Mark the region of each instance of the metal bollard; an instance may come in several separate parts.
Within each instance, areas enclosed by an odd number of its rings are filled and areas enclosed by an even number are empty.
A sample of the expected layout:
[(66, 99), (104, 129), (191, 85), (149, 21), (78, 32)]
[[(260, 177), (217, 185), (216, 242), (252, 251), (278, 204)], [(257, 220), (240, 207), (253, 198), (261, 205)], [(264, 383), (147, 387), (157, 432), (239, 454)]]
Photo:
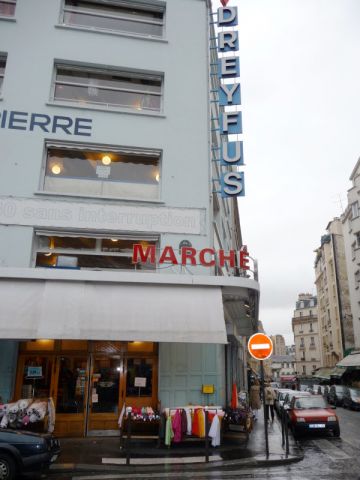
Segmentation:
[(127, 431), (126, 450), (126, 465), (130, 465), (130, 453), (131, 435), (131, 419), (132, 413), (130, 412), (128, 412), (127, 423)]
[(281, 410), (281, 424), (282, 440), (282, 446), (283, 448), (285, 444), (285, 440), (284, 423), (284, 410)]
[(209, 436), (208, 438), (209, 430), (209, 426), (208, 411), (209, 410), (205, 409), (205, 462), (208, 463), (209, 461)]

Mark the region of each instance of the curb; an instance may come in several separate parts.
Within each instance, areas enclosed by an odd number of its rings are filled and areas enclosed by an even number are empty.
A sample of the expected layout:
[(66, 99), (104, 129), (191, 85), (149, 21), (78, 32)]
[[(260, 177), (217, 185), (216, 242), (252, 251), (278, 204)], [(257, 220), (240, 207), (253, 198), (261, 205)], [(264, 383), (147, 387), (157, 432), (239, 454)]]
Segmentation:
[[(259, 455), (252, 457), (239, 460), (232, 460), (216, 461), (207, 463), (181, 464), (173, 464), (179, 467), (180, 465), (182, 470), (200, 470), (225, 469), (231, 469), (232, 467), (241, 468), (248, 468), (267, 467), (285, 465), (302, 461), (304, 457), (304, 454), (284, 456), (286, 454), (270, 454), (269, 459), (264, 455)], [(146, 473), (164, 472), (170, 466), (166, 464), (160, 465), (126, 465), (122, 466), (105, 464), (83, 464), (70, 463), (66, 464), (55, 464), (51, 465), (48, 473), (52, 474), (70, 472), (100, 472), (104, 474), (108, 473), (127, 473), (131, 472)]]

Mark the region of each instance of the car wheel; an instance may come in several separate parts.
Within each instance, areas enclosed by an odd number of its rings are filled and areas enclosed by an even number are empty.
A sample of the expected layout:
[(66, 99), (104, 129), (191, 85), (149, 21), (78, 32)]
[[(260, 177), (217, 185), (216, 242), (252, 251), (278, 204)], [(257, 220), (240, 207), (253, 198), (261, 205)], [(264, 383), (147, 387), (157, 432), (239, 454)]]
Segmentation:
[(334, 428), (333, 433), (334, 437), (340, 437), (340, 427), (338, 426)]
[(12, 480), (15, 478), (16, 474), (16, 466), (14, 461), (12, 457), (5, 453), (1, 453), (0, 451), (0, 480)]

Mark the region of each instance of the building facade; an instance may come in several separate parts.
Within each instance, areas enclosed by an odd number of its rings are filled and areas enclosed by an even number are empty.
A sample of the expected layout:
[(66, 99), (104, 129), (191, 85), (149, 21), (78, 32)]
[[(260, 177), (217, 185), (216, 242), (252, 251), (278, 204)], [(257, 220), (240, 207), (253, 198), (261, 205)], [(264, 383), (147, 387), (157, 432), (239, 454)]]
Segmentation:
[(273, 345), (273, 354), (276, 355), (286, 355), (286, 349), (285, 340), (283, 336), (281, 335), (273, 335), (269, 337), (271, 338)]
[(296, 374), (301, 377), (311, 376), (314, 371), (321, 366), (321, 348), (319, 330), (317, 311), (317, 297), (307, 293), (301, 293), (298, 297), (292, 320), (292, 327), (294, 336), (295, 348)]
[(350, 179), (352, 186), (348, 192), (348, 204), (345, 213), (341, 216), (343, 230), (346, 264), (348, 276), (349, 293), (353, 323), (354, 339), (354, 347), (360, 350), (360, 266), (360, 197), (359, 193), (360, 183), (360, 158), (356, 164), (351, 174)]
[(288, 382), (292, 382), (296, 375), (296, 361), (294, 355), (290, 355), (284, 354), (286, 355), (272, 355), (271, 360), (272, 380), (284, 385)]
[[(190, 403), (226, 404), (234, 381), (240, 389), (246, 381), (245, 337), (257, 331), (259, 285), (256, 269), (243, 246), (236, 196), (221, 194), (212, 179), (221, 177), (223, 170), (237, 171), (237, 167), (224, 167), (212, 157), (227, 141), (219, 123), (226, 108), (215, 101), (221, 80), (211, 71), (218, 47), (214, 36), (211, 4), (203, 0), (132, 1), (8, 0), (0, 3), (0, 128), (1, 159), (0, 196), (0, 395), (5, 402), (27, 396), (54, 397), (57, 414), (56, 432), (61, 435), (88, 435), (116, 431), (119, 412), (123, 405), (174, 407)], [(204, 384), (214, 385), (214, 394), (207, 396), (201, 392)], [(138, 259), (133, 258), (136, 244)]]
[(322, 367), (334, 367), (354, 346), (354, 332), (349, 293), (349, 287), (345, 256), (344, 238), (342, 232), (342, 224), (340, 218), (336, 218), (327, 225), (327, 234), (322, 236), (320, 247), (316, 250), (315, 269), (316, 284), (318, 300), (318, 310), (319, 330), (322, 341)]

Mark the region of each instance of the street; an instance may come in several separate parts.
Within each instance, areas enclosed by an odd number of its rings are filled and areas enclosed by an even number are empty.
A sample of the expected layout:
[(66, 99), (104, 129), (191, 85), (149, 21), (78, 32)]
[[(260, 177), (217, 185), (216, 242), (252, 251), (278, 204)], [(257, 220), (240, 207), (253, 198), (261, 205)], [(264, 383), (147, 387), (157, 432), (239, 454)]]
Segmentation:
[(143, 473), (123, 474), (115, 472), (100, 474), (96, 472), (79, 472), (59, 474), (49, 474), (48, 479), (53, 480), (98, 480), (147, 479), (158, 480), (167, 478), (177, 480), (193, 478), (197, 480), (224, 479), (230, 480), (240, 478), (249, 479), (300, 480), (323, 480), (328, 479), (333, 480), (360, 480), (360, 412), (351, 411), (338, 407), (336, 411), (340, 421), (341, 438), (334, 438), (330, 436), (303, 437), (299, 440), (299, 444), (304, 450), (304, 460), (298, 463), (282, 466), (276, 466), (269, 468), (248, 468), (220, 470), (214, 470), (206, 472), (198, 471), (181, 471), (182, 467), (173, 465), (168, 467), (168, 471), (163, 473)]

